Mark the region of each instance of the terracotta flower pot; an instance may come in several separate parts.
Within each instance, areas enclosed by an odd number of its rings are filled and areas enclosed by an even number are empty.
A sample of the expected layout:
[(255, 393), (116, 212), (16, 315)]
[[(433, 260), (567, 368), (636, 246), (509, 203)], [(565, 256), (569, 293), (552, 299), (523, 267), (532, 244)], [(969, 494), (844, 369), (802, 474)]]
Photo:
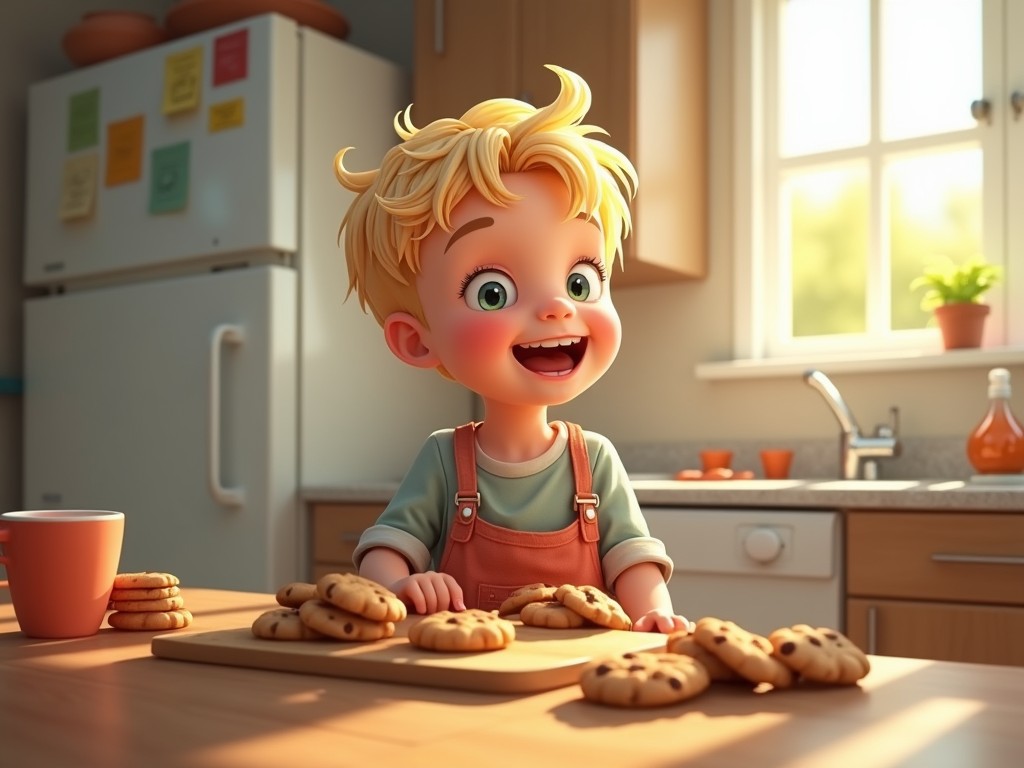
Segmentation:
[(167, 38), (166, 32), (151, 15), (136, 12), (111, 10), (86, 13), (80, 22), (69, 29), (62, 40), (62, 47), (69, 60), (77, 66), (86, 66), (127, 54), (164, 42)]
[(990, 307), (984, 304), (972, 303), (954, 303), (938, 306), (934, 311), (941, 331), (945, 349), (977, 348), (981, 346), (985, 321), (990, 311)]

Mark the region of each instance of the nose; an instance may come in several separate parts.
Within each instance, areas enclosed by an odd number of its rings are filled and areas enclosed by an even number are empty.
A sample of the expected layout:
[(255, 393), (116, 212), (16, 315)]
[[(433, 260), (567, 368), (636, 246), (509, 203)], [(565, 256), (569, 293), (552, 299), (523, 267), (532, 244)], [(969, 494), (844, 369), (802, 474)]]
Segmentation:
[(558, 320), (570, 318), (576, 314), (576, 307), (575, 303), (565, 297), (559, 296), (553, 296), (541, 305), (538, 312), (540, 319), (545, 320)]

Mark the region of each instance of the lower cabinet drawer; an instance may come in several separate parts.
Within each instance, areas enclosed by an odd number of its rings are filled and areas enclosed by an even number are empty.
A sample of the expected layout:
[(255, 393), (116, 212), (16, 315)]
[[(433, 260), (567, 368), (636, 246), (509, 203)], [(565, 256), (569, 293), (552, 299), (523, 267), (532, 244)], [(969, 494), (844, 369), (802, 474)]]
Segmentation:
[(351, 557), (363, 531), (374, 524), (386, 507), (384, 503), (368, 504), (332, 503), (312, 503), (310, 525), (311, 577), (314, 581), (328, 573), (357, 572)]
[(1024, 514), (948, 513), (848, 512), (846, 522), (847, 594), (859, 597), (888, 597), (993, 604), (1024, 605)]
[(891, 656), (1024, 666), (1024, 608), (947, 603), (933, 603), (898, 600), (877, 600), (852, 598), (847, 600), (846, 633), (851, 640), (868, 653)]

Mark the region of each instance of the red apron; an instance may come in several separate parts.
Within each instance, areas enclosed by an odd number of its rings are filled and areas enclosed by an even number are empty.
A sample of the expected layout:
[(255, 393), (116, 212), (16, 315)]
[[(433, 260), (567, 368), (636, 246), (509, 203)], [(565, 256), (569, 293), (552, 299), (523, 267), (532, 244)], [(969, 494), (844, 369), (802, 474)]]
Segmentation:
[(592, 479), (587, 449), (581, 428), (575, 424), (568, 424), (568, 443), (575, 481), (575, 494), (573, 498), (577, 519), (567, 527), (553, 532), (518, 531), (498, 526), (480, 519), (478, 510), (481, 500), (477, 487), (475, 423), (469, 423), (455, 429), (454, 442), (458, 490), (455, 499), (456, 511), (439, 569), (455, 578), (463, 589), (466, 607), (494, 610), (515, 590), (530, 583), (590, 585), (606, 590), (600, 562), (598, 516), (599, 497), (592, 492)]

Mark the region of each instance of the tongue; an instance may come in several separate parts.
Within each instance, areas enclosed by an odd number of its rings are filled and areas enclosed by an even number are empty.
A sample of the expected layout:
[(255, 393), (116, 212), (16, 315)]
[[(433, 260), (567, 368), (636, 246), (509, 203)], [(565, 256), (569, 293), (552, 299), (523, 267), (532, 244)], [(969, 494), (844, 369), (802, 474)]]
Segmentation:
[(539, 349), (531, 349), (527, 352), (519, 356), (521, 364), (530, 371), (541, 373), (550, 373), (570, 370), (573, 366), (572, 358), (567, 354), (557, 349), (541, 348)]

